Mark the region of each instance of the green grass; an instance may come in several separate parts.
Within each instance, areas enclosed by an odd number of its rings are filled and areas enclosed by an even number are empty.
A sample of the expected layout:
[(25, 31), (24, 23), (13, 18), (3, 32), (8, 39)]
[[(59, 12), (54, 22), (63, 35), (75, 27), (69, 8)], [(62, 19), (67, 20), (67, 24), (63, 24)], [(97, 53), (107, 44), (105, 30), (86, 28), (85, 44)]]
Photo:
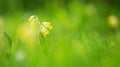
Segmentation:
[[(120, 33), (119, 28), (117, 29), (111, 29), (107, 24), (107, 17), (105, 17), (105, 18), (100, 15), (99, 14), (97, 9), (94, 5), (90, 5), (88, 6), (74, 2), (69, 5), (68, 6), (69, 9), (67, 10), (64, 8), (57, 6), (51, 5), (52, 8), (50, 10), (46, 5), (46, 10), (39, 10), (32, 12), (22, 12), (24, 11), (17, 12), (13, 14), (8, 14), (8, 15), (4, 17), (4, 25), (5, 25), (4, 29), (10, 37), (12, 41), (12, 45), (8, 48), (9, 42), (9, 41), (6, 36), (7, 35), (3, 35), (3, 39), (6, 39), (0, 43), (0, 44), (4, 43), (8, 46), (3, 47), (5, 51), (1, 50), (0, 55), (0, 66), (3, 67), (118, 67), (120, 66), (119, 62), (120, 60), (119, 55), (120, 49), (120, 41), (119, 43), (120, 37)], [(49, 35), (44, 38), (41, 34), (40, 36), (35, 39), (36, 38), (29, 37), (30, 39), (26, 40), (18, 37), (20, 36), (18, 35), (17, 34), (18, 28), (22, 26), (23, 24), (27, 24), (28, 22), (27, 21), (29, 17), (34, 14), (35, 14), (39, 17), (40, 21), (50, 21), (53, 27), (53, 30), (51, 30)], [(23, 60), (17, 61), (16, 56), (17, 52), (20, 52), (20, 56), (22, 54), (24, 58)], [(31, 47), (31, 44), (27, 42), (31, 39), (35, 40), (34, 46)], [(92, 9), (89, 14), (85, 10), (88, 8)], [(39, 37), (39, 44), (36, 42)], [(8, 56), (5, 55), (8, 54)]]

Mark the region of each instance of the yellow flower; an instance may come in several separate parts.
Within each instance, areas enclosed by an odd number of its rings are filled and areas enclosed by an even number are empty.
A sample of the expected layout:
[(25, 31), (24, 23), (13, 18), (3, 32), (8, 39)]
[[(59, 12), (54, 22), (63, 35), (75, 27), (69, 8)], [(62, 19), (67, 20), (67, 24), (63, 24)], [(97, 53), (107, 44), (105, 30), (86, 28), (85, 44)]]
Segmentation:
[(49, 30), (53, 30), (51, 29), (53, 28), (49, 22), (43, 22), (41, 25), (40, 30), (44, 37), (45, 37), (49, 34)]
[(35, 29), (39, 29), (40, 26), (40, 22), (37, 16), (35, 15), (31, 16), (28, 20), (29, 24), (30, 22), (31, 27)]
[(28, 21), (30, 24), (34, 23), (35, 20), (38, 20), (38, 17), (35, 15), (31, 16), (30, 17), (28, 20)]
[(52, 30), (53, 26), (50, 26), (52, 25), (48, 22), (44, 22), (40, 25), (42, 25), (47, 28), (47, 29)]
[(45, 38), (49, 33), (49, 31), (43, 26), (41, 26), (40, 29), (40, 31), (43, 35)]
[(41, 32), (44, 37), (45, 37), (49, 34), (49, 30), (52, 30), (53, 26), (50, 26), (52, 25), (48, 22), (44, 22), (40, 24), (40, 22), (37, 16), (35, 15), (31, 16), (28, 20), (28, 21), (30, 24), (33, 30), (35, 30), (39, 32), (40, 30), (40, 34)]

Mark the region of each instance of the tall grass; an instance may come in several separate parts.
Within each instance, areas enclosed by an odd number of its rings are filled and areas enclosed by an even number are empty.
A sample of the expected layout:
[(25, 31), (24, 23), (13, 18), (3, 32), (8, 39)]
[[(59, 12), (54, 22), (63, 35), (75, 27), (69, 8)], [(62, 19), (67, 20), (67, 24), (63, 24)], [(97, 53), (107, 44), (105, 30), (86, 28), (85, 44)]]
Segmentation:
[[(4, 30), (1, 31), (3, 32), (7, 32), (7, 34), (1, 33), (3, 39), (6, 38), (4, 41), (0, 40), (0, 45), (3, 44), (8, 46), (3, 46), (4, 50), (1, 50), (0, 55), (0, 66), (3, 67), (119, 67), (119, 60), (120, 62), (119, 53), (120, 49), (119, 48), (120, 33), (119, 28), (115, 29), (111, 29), (111, 28), (107, 23), (107, 17), (102, 17), (94, 4), (90, 4), (86, 5), (77, 3), (78, 2), (74, 2), (69, 4), (68, 6), (68, 10), (59, 6), (50, 5), (53, 11), (47, 7), (48, 5), (46, 5), (45, 10), (37, 10), (33, 12), (23, 12), (21, 11), (4, 17), (4, 26), (5, 24)], [(28, 21), (27, 23), (28, 18), (33, 14), (37, 14), (41, 22), (44, 21), (50, 21), (53, 26), (53, 29), (47, 37), (43, 37), (39, 32), (39, 36), (34, 38), (31, 34), (32, 32), (28, 34), (30, 36), (25, 36), (23, 35), (31, 29), (29, 28), (25, 29), (27, 25), (29, 26)], [(22, 33), (18, 35), (17, 32), (21, 31)], [(12, 41), (12, 44), (9, 42)], [(11, 44), (10, 45), (10, 46), (7, 45)], [(21, 30), (18, 29), (20, 28)], [(40, 43), (35, 43), (38, 42)]]

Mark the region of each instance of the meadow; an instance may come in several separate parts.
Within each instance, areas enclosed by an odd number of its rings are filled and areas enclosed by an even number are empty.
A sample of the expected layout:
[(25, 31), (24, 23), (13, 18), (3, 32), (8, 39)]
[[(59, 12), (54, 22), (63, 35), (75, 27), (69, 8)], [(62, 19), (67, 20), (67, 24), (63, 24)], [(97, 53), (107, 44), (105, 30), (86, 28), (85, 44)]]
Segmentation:
[[(44, 8), (37, 9), (37, 10), (20, 11), (20, 10), (13, 12), (9, 12), (3, 16), (0, 17), (0, 67), (119, 67), (120, 57), (119, 58), (120, 52), (120, 34), (119, 19), (120, 19), (119, 15), (119, 11), (116, 7), (112, 10), (111, 11), (111, 6), (105, 5), (96, 5), (93, 3), (89, 3), (85, 4), (75, 1), (68, 4), (67, 3), (67, 8), (54, 3), (52, 5), (48, 5), (46, 4)], [(49, 33), (45, 38), (40, 31), (32, 30), (28, 21), (29, 17), (33, 15), (37, 15), (39, 19), (40, 23), (45, 22), (51, 22), (49, 23), (53, 26), (53, 30), (49, 30)]]

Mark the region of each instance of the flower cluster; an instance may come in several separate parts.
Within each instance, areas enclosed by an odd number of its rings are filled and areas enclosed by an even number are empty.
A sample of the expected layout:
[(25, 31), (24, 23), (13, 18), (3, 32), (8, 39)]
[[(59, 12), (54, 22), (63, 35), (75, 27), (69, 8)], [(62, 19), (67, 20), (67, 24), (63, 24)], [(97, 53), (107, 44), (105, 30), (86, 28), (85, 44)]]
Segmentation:
[(28, 19), (28, 21), (33, 28), (34, 26), (34, 28), (39, 30), (40, 32), (40, 34), (41, 32), (43, 36), (46, 37), (49, 33), (50, 30), (52, 30), (53, 26), (50, 26), (52, 25), (48, 22), (42, 22), (41, 24), (37, 16), (35, 15), (34, 15), (32, 16)]

